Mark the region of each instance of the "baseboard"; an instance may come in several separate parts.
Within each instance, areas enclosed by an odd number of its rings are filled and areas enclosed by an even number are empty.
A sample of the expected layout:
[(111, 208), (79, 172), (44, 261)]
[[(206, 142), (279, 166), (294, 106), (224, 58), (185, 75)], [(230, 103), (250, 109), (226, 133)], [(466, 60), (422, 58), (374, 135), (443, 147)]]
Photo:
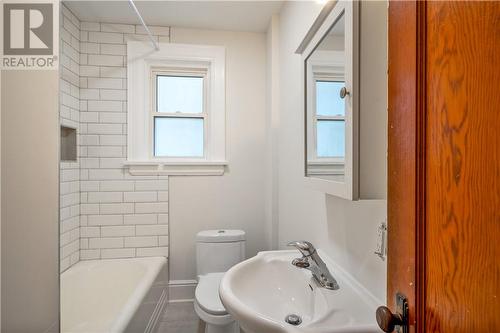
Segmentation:
[(197, 284), (197, 280), (172, 280), (168, 282), (169, 296), (169, 303), (186, 302), (191, 302), (194, 300), (195, 290)]

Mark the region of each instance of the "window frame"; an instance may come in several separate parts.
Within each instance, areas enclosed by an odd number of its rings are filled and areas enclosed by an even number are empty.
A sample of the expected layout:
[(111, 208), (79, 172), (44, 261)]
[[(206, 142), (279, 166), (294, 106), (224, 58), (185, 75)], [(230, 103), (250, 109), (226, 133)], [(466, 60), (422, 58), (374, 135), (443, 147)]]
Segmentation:
[[(335, 164), (343, 164), (345, 161), (345, 153), (344, 157), (338, 156), (331, 156), (323, 157), (319, 156), (317, 151), (318, 145), (318, 138), (317, 127), (318, 121), (343, 121), (345, 127), (345, 122), (346, 118), (345, 115), (346, 109), (344, 105), (344, 115), (342, 116), (336, 115), (332, 116), (318, 115), (316, 106), (317, 96), (317, 82), (341, 82), (345, 84), (345, 82), (343, 74), (338, 72), (338, 68), (334, 70), (329, 72), (321, 72), (317, 71), (312, 73), (313, 79), (313, 109), (312, 120), (314, 140), (313, 151), (314, 156), (314, 160)], [(344, 144), (345, 146), (345, 139)]]
[[(149, 43), (140, 41), (128, 41), (127, 46), (127, 121), (126, 129), (127, 137), (127, 159), (124, 164), (132, 175), (223, 175), (228, 163), (226, 157), (226, 125), (225, 102), (225, 46), (215, 46), (166, 43), (159, 43), (160, 51), (152, 50)], [(154, 156), (154, 128), (152, 110), (156, 108), (154, 99), (156, 84), (153, 80), (155, 71), (175, 73), (196, 73), (198, 77), (200, 72), (206, 72), (204, 83), (206, 121), (204, 135), (204, 157), (180, 157)]]
[[(207, 82), (208, 73), (206, 69), (184, 68), (172, 67), (157, 67), (151, 69), (151, 90), (150, 123), (151, 133), (149, 134), (150, 140), (150, 158), (163, 160), (194, 159), (206, 160), (210, 157), (209, 146), (210, 135), (209, 116), (210, 112), (207, 97), (210, 89)], [(203, 156), (158, 156), (155, 154), (156, 148), (155, 133), (156, 135), (155, 118), (186, 118), (203, 119)], [(180, 77), (194, 77), (203, 79), (203, 90), (202, 88), (203, 100), (202, 113), (184, 113), (180, 112), (176, 113), (158, 111), (158, 83), (157, 79), (161, 76)]]
[[(327, 167), (329, 171), (333, 174), (337, 173), (336, 170), (342, 170), (345, 164), (345, 158), (337, 157), (319, 157), (317, 154), (317, 121), (318, 119), (316, 109), (316, 81), (337, 81), (345, 82), (345, 53), (342, 51), (316, 51), (314, 57), (309, 59), (307, 63), (306, 73), (307, 79), (306, 78), (307, 89), (312, 95), (308, 102), (306, 109), (307, 118), (306, 123), (307, 128), (306, 132), (308, 137), (306, 143), (307, 163), (321, 167)], [(344, 115), (342, 118), (347, 125), (347, 119), (349, 108), (346, 102), (344, 109)], [(331, 118), (335, 116), (321, 116), (319, 117)], [(347, 130), (345, 140), (347, 140)]]

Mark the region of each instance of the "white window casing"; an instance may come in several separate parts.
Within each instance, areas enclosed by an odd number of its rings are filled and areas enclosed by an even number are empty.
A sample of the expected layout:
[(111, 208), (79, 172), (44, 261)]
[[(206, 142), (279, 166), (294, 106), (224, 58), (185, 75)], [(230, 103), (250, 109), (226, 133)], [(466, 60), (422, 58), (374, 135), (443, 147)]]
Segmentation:
[[(125, 164), (129, 169), (130, 173), (136, 175), (222, 175), (227, 164), (226, 158), (225, 103), (225, 48), (221, 46), (214, 46), (160, 43), (160, 51), (151, 50), (150, 43), (131, 41), (127, 43), (127, 63), (128, 83), (127, 98), (128, 102), (127, 153), (127, 160)], [(204, 74), (204, 95), (205, 100), (203, 117), (205, 121), (204, 142), (204, 156), (187, 158), (159, 157), (154, 156), (153, 145), (154, 129), (153, 125), (155, 88), (155, 78), (158, 73), (179, 73), (182, 72)]]

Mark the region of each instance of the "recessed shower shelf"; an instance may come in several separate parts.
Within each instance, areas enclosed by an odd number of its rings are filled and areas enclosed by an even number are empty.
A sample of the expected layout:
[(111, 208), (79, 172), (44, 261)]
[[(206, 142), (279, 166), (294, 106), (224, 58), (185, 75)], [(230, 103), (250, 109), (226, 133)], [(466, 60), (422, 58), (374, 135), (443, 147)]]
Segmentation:
[(61, 125), (60, 128), (60, 160), (64, 162), (77, 162), (77, 130), (74, 128)]

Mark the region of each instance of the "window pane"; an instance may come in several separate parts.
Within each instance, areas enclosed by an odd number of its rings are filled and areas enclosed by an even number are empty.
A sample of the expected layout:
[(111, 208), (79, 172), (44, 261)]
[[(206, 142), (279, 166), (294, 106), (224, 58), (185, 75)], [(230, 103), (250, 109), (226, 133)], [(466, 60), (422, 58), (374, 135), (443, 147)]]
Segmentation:
[(324, 81), (316, 81), (316, 111), (317, 115), (326, 116), (334, 116), (338, 115), (343, 116), (345, 115), (345, 108), (344, 99), (340, 98), (340, 92), (341, 88), (345, 86), (344, 82)]
[(199, 118), (184, 118), (162, 117), (155, 117), (154, 136), (154, 144), (155, 156), (178, 157), (204, 157), (204, 120)]
[(157, 111), (161, 112), (176, 113), (174, 112), (187, 113), (203, 113), (203, 77), (197, 77), (165, 76), (157, 76)]
[(345, 122), (336, 120), (317, 120), (317, 153), (318, 157), (345, 157)]

